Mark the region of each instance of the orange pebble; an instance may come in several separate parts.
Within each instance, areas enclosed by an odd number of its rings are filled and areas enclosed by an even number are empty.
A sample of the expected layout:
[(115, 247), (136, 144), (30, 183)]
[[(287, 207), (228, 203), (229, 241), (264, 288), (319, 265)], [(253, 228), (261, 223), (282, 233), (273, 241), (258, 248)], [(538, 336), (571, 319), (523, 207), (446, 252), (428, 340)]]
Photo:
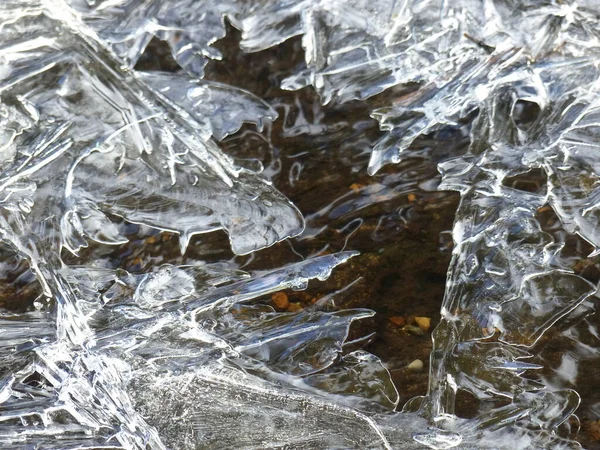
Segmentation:
[(272, 295), (272, 301), (276, 308), (281, 309), (279, 310), (284, 310), (288, 308), (289, 304), (288, 296), (283, 292), (278, 292)]
[(300, 303), (290, 303), (287, 309), (288, 312), (298, 312), (303, 310), (303, 309)]

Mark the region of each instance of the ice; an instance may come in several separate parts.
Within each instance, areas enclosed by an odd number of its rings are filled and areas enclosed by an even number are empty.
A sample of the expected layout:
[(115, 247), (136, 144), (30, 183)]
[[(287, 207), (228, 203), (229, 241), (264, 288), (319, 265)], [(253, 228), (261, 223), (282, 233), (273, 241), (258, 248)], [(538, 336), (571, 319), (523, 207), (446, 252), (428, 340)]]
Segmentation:
[[(9, 425), (16, 417), (24, 420), (3, 429), (3, 445), (10, 448), (22, 440), (34, 438), (37, 430), (28, 428), (29, 422), (44, 424), (44, 432), (36, 442), (49, 448), (74, 448), (78, 445), (95, 446), (103, 437), (113, 442), (109, 448), (164, 448), (153, 424), (168, 436), (170, 432), (160, 427), (167, 400), (174, 385), (190, 386), (193, 378), (197, 378), (191, 396), (204, 403), (211, 396), (226, 402), (233, 389), (237, 397), (245, 390), (261, 392), (265, 399), (264, 407), (275, 401), (290, 416), (296, 408), (308, 408), (331, 419), (331, 426), (344, 419), (353, 430), (357, 420), (364, 422), (364, 431), (355, 433), (358, 442), (385, 441), (371, 420), (349, 409), (330, 403), (325, 399), (348, 396), (352, 405), (387, 410), (397, 402), (397, 395), (387, 372), (374, 356), (357, 352), (348, 354), (335, 365), (349, 368), (339, 376), (333, 371), (320, 370), (336, 361), (351, 322), (369, 313), (360, 310), (335, 313), (304, 311), (277, 318), (272, 309), (258, 308), (246, 303), (260, 296), (296, 283), (298, 278), (326, 277), (333, 267), (353, 254), (320, 258), (295, 266), (249, 278), (243, 273), (225, 271), (220, 267), (163, 267), (158, 273), (137, 276), (100, 269), (90, 272), (81, 268), (64, 268), (48, 281), (56, 297), (56, 334), (21, 350), (29, 353), (29, 358), (11, 362), (13, 374), (5, 375), (2, 388), (3, 410), (0, 419)], [(32, 332), (25, 317), (14, 317), (17, 328), (11, 341), (8, 327), (3, 327), (5, 350), (13, 352), (22, 346), (21, 341)], [(176, 438), (177, 446), (185, 446), (185, 439), (199, 424), (196, 412), (187, 417), (191, 428), (184, 428)], [(165, 398), (147, 395), (147, 382), (169, 381), (163, 386)], [(299, 394), (278, 394), (282, 383)], [(313, 392), (317, 399), (311, 401), (302, 391)], [(100, 291), (95, 299), (80, 295)], [(168, 281), (180, 287), (176, 291), (169, 289)], [(53, 446), (43, 436), (57, 438)], [(30, 400), (24, 401), (22, 391), (29, 392)], [(328, 436), (328, 443), (343, 438)], [(202, 392), (201, 385), (206, 385), (208, 398)], [(214, 402), (213, 412), (223, 407)], [(148, 412), (143, 420), (139, 410)], [(364, 393), (356, 388), (364, 383)], [(129, 399), (135, 399), (136, 410)], [(17, 364), (23, 367), (14, 373)]]
[[(175, 108), (181, 108), (198, 122), (206, 126), (210, 126), (212, 135), (219, 140), (238, 131), (244, 123), (254, 123), (260, 132), (267, 125), (277, 118), (277, 112), (268, 104), (258, 97), (247, 91), (220, 83), (200, 80), (190, 80), (187, 76), (157, 73), (141, 73), (141, 77), (149, 86), (162, 94), (170, 100)], [(210, 124), (203, 123), (208, 117)]]
[[(531, 347), (558, 320), (575, 309), (595, 291), (595, 287), (572, 272), (561, 260), (560, 247), (542, 230), (535, 213), (547, 202), (554, 206), (549, 194), (527, 192), (503, 186), (504, 179), (540, 166), (549, 168), (562, 166), (562, 161), (553, 154), (561, 145), (564, 113), (565, 83), (575, 88), (580, 81), (573, 72), (567, 75), (561, 62), (532, 68), (512, 69), (492, 87), (485, 101), (478, 103), (479, 114), (471, 130), (471, 149), (466, 155), (442, 164), (443, 183), (439, 188), (458, 190), (462, 196), (453, 231), (455, 244), (442, 311), (443, 321), (435, 332), (429, 397), (420, 407), (429, 409), (434, 416), (454, 412), (454, 394), (459, 389), (467, 390), (477, 397), (502, 396), (512, 398), (515, 409), (527, 408), (529, 418), (536, 427), (551, 428), (568, 417), (578, 407), (579, 399), (574, 390), (549, 391), (541, 384), (523, 377), (524, 371), (537, 368), (524, 361), (533, 356), (520, 347)], [(528, 89), (528, 99), (539, 97), (540, 116), (525, 131), (515, 117), (514, 103), (520, 99), (515, 95), (507, 105), (515, 85)], [(554, 410), (553, 420), (533, 420), (547, 410)], [(495, 335), (500, 339), (498, 343), (477, 343)], [(570, 220), (557, 209), (560, 219)]]
[[(235, 253), (245, 254), (301, 232), (303, 223), (299, 212), (268, 183), (255, 174), (234, 166), (209, 137), (213, 135), (221, 137), (238, 129), (242, 121), (253, 119), (261, 123), (273, 113), (260, 104), (253, 110), (245, 108), (240, 118), (224, 124), (217, 114), (212, 114), (216, 127), (198, 122), (189, 114), (164, 102), (142, 79), (119, 68), (113, 61), (89, 53), (91, 48), (73, 36), (67, 29), (55, 31), (52, 19), (45, 18), (37, 24), (48, 37), (45, 41), (30, 42), (20, 30), (28, 24), (26, 18), (5, 25), (3, 37), (14, 70), (4, 75), (2, 91), (4, 106), (15, 131), (6, 136), (3, 146), (18, 147), (28, 143), (30, 149), (17, 152), (6, 163), (1, 188), (10, 193), (4, 200), (5, 209), (26, 213), (39, 200), (51, 205), (47, 191), (64, 192), (65, 201), (60, 204), (60, 196), (54, 196), (57, 210), (49, 213), (62, 218), (62, 224), (68, 231), (63, 238), (63, 245), (76, 253), (88, 237), (102, 243), (121, 244), (124, 240), (104, 216), (107, 212), (124, 217), (130, 221), (179, 232), (183, 252), (191, 236), (219, 229), (227, 230)], [(29, 53), (13, 54), (11, 48), (29, 45)], [(207, 88), (222, 96), (229, 92), (222, 86)], [(69, 61), (67, 56), (71, 51), (82, 55), (79, 60)], [(60, 171), (64, 173), (63, 177), (52, 176)], [(232, 97), (241, 95), (232, 89)]]
[[(533, 374), (545, 367), (534, 360), (536, 345), (552, 328), (588, 313), (597, 287), (574, 272), (561, 243), (541, 226), (537, 213), (549, 204), (568, 234), (577, 234), (600, 250), (598, 200), (599, 66), (598, 6), (593, 2), (430, 1), (302, 0), (220, 1), (68, 0), (6, 0), (0, 9), (0, 238), (28, 275), (13, 290), (26, 285), (35, 299), (24, 311), (0, 310), (0, 448), (94, 449), (231, 448), (579, 448), (576, 442), (561, 438), (556, 431), (573, 417), (581, 397), (564, 382), (577, 374), (576, 361), (564, 356), (553, 381)], [(337, 310), (321, 300), (299, 311), (278, 312), (260, 298), (285, 289), (303, 290), (311, 280), (323, 281), (357, 252), (322, 253), (297, 263), (246, 273), (232, 260), (160, 265), (140, 274), (82, 258), (80, 266), (64, 263), (63, 249), (78, 257), (86, 247), (130, 245), (119, 220), (177, 234), (182, 255), (194, 235), (226, 231), (234, 255), (247, 255), (303, 232), (303, 214), (260, 173), (239, 166), (218, 144), (250, 122), (261, 132), (277, 119), (276, 109), (247, 90), (202, 79), (208, 60), (221, 58), (213, 44), (225, 35), (225, 17), (242, 32), (241, 49), (256, 53), (301, 35), (306, 60), (284, 78), (280, 87), (294, 91), (312, 84), (323, 104), (367, 101), (384, 134), (372, 150), (369, 173), (412, 154), (415, 141), (447, 128), (468, 130), (470, 148), (442, 159), (440, 190), (456, 190), (461, 196), (452, 233), (454, 245), (439, 326), (434, 330), (428, 394), (399, 406), (399, 393), (384, 362), (348, 342), (351, 324), (375, 313), (361, 308)], [(358, 186), (359, 199), (340, 198), (310, 217), (336, 218), (360, 211), (376, 199), (392, 198), (413, 181), (407, 171), (366, 188)], [(143, 73), (134, 67), (153, 36), (168, 43), (182, 73)], [(530, 192), (507, 185), (507, 179), (541, 170), (546, 179), (544, 188)], [(317, 114), (313, 124), (301, 116), (283, 131), (289, 135), (317, 135), (325, 129)], [(455, 415), (458, 391), (470, 392), (480, 406), (468, 420)], [(381, 220), (372, 235), (391, 235), (385, 222), (400, 220), (392, 213)], [(338, 230), (349, 237), (362, 222), (358, 216)], [(309, 229), (304, 240), (322, 231)]]
[[(391, 449), (401, 442), (402, 448), (413, 449), (422, 448), (401, 429), (413, 429), (426, 425), (422, 419), (408, 415), (394, 415), (392, 425), (398, 436), (384, 437), (377, 425), (377, 420), (390, 421), (390, 415), (371, 417), (351, 409), (314, 398), (309, 398), (293, 390), (274, 387), (268, 390), (248, 376), (240, 378), (238, 371), (231, 374), (213, 367), (208, 370), (199, 370), (187, 376), (172, 376), (166, 380), (168, 389), (163, 390), (159, 401), (148, 395), (157, 383), (164, 385), (165, 379), (144, 377), (136, 388), (136, 400), (145, 413), (156, 417), (158, 429), (164, 430), (167, 442), (182, 442), (182, 448), (198, 448), (198, 443), (215, 448), (256, 448), (293, 446), (297, 448), (332, 448), (341, 446)], [(183, 416), (173, 424), (168, 412), (173, 411), (190, 396), (208, 399), (205, 403), (192, 402)]]
[[(168, 42), (175, 58), (181, 65), (201, 77), (208, 58), (219, 58), (221, 54), (210, 46), (217, 40), (225, 36), (225, 30), (222, 15), (230, 10), (230, 2), (215, 3), (206, 8), (194, 8), (193, 1), (179, 2), (152, 2), (132, 0), (114, 2), (106, 1), (69, 0), (68, 3), (78, 15), (89, 24), (102, 40), (129, 66), (133, 67), (154, 35)], [(179, 13), (181, 7), (188, 11), (185, 17)]]

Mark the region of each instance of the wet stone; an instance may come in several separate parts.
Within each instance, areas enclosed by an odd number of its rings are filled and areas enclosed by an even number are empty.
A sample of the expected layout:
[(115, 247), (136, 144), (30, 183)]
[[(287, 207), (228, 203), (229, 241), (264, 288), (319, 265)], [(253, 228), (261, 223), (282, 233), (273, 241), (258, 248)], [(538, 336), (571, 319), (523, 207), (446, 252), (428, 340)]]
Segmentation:
[(407, 369), (411, 371), (418, 372), (422, 371), (424, 367), (423, 361), (419, 360), (421, 359), (417, 359), (408, 364)]
[(288, 297), (284, 292), (278, 292), (272, 295), (272, 301), (276, 308), (280, 310), (287, 310), (290, 304)]

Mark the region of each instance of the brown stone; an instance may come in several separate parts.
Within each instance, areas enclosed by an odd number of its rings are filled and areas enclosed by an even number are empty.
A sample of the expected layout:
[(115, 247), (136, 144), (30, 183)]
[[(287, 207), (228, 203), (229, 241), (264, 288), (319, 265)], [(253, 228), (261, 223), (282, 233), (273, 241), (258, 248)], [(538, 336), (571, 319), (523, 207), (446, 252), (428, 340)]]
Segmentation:
[(288, 307), (290, 303), (289, 304), (288, 296), (283, 292), (278, 292), (272, 295), (272, 301), (276, 308), (280, 310), (286, 310)]
[(596, 422), (591, 422), (589, 425), (589, 430), (591, 437), (595, 440), (600, 440), (600, 421), (594, 421)]
[(299, 303), (289, 303), (289, 305), (287, 309), (288, 312), (298, 312), (303, 310), (303, 308), (301, 304)]
[(407, 366), (408, 369), (412, 371), (418, 372), (422, 371), (424, 367), (424, 363), (419, 359), (416, 359)]

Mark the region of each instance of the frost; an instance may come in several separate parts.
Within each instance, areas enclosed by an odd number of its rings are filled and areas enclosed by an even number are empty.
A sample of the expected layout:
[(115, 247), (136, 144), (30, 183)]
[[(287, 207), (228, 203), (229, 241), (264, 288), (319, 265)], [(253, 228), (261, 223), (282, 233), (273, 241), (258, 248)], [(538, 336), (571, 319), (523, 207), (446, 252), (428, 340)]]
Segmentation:
[[(559, 438), (555, 431), (573, 415), (580, 401), (577, 391), (531, 378), (544, 366), (531, 362), (534, 346), (554, 325), (586, 309), (595, 286), (574, 273), (555, 237), (544, 231), (536, 215), (547, 204), (553, 209), (567, 233), (580, 235), (599, 252), (599, 54), (598, 7), (592, 2), (432, 1), (262, 0), (254, 2), (7, 0), (0, 7), (0, 239), (35, 278), (35, 306), (21, 313), (0, 311), (0, 448), (108, 448), (139, 449), (226, 447), (371, 448), (577, 448), (577, 443)], [(78, 266), (64, 264), (62, 249), (77, 255), (89, 245), (116, 246), (130, 242), (117, 219), (178, 234), (182, 255), (194, 235), (225, 230), (235, 255), (249, 254), (301, 233), (305, 222), (297, 208), (258, 173), (237, 166), (216, 143), (250, 123), (262, 130), (278, 117), (274, 109), (249, 91), (202, 79), (207, 61), (221, 57), (212, 45), (225, 35), (225, 17), (242, 32), (242, 50), (260, 51), (301, 35), (306, 63), (282, 81), (285, 90), (313, 86), (325, 104), (389, 95), (372, 114), (385, 134), (372, 150), (370, 173), (411, 153), (416, 140), (453, 126), (470, 132), (470, 148), (441, 162), (442, 190), (455, 190), (461, 195), (453, 231), (454, 246), (440, 322), (433, 335), (429, 392), (396, 411), (400, 397), (383, 362), (369, 353), (352, 349), (348, 339), (351, 323), (375, 314), (366, 309), (330, 310), (318, 302), (302, 311), (279, 313), (259, 298), (284, 289), (304, 290), (311, 279), (326, 280), (336, 266), (347, 262), (355, 252), (327, 254), (282, 267), (248, 274), (231, 261), (161, 266), (143, 274), (91, 262)], [(133, 68), (153, 36), (166, 41), (185, 73), (141, 73)], [(507, 185), (507, 179), (541, 169), (547, 178), (545, 189), (530, 193)], [(456, 392), (464, 391), (489, 404), (469, 420), (456, 417)], [(302, 119), (284, 133), (314, 133), (323, 129)], [(357, 212), (386, 186), (378, 185), (351, 206)]]

